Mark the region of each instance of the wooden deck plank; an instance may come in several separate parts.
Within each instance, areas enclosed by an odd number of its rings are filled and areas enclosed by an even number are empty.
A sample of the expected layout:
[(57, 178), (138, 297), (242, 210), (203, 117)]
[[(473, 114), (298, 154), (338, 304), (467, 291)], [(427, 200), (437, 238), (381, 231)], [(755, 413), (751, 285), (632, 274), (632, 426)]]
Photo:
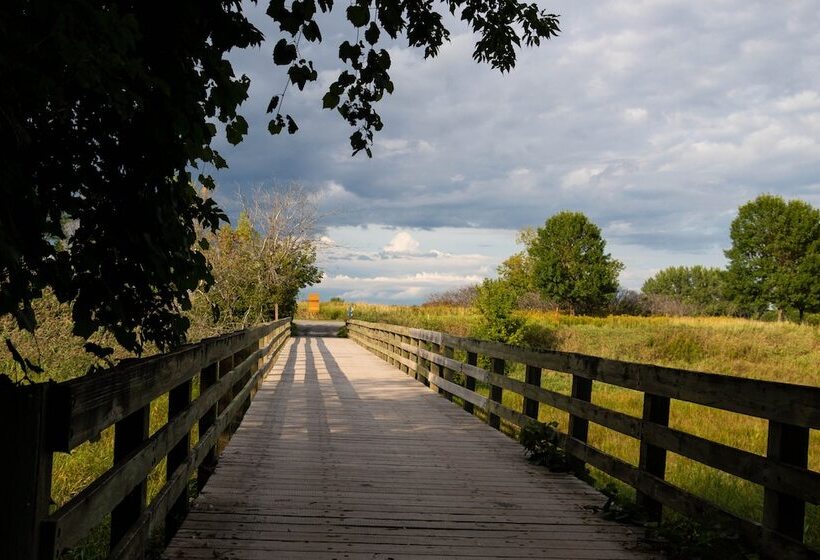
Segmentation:
[(255, 559), (282, 558), (530, 558), (647, 559), (661, 556), (640, 547), (638, 530), (601, 519), (592, 509), (603, 505), (603, 496), (570, 475), (552, 473), (525, 462), (519, 445), (347, 339), (298, 337), (293, 339), (263, 385), (203, 491), (165, 553), (166, 559), (195, 558)]

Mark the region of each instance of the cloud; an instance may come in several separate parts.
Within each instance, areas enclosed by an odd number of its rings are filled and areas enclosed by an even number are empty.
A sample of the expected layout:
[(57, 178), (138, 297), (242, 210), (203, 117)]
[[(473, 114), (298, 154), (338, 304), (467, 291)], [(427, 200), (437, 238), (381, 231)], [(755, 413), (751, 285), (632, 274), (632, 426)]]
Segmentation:
[(418, 241), (412, 237), (412, 235), (405, 231), (399, 231), (384, 248), (384, 251), (388, 253), (413, 253), (417, 251), (420, 245)]
[[(251, 97), (243, 110), (252, 127), (248, 139), (235, 149), (224, 144), (218, 147), (232, 165), (218, 175), (217, 199), (230, 207), (231, 191), (257, 184), (298, 181), (320, 195), (326, 228), (380, 224), (394, 229), (377, 244), (348, 251), (373, 276), (384, 266), (420, 271), (451, 259), (460, 272), (472, 266), (465, 255), (480, 253), (484, 239), (475, 235), (472, 246), (452, 249), (422, 239), (420, 231), (506, 231), (509, 238), (521, 227), (541, 224), (558, 210), (582, 211), (602, 227), (612, 247), (628, 247), (631, 255), (641, 251), (657, 260), (627, 263), (625, 275), (640, 284), (639, 276), (664, 264), (701, 258), (717, 261), (729, 243), (728, 228), (736, 208), (764, 191), (803, 199), (820, 207), (820, 36), (820, 11), (813, 0), (782, 3), (774, 10), (763, 0), (729, 0), (699, 4), (677, 0), (660, 2), (616, 0), (588, 3), (554, 0), (549, 9), (561, 14), (562, 35), (538, 48), (522, 50), (516, 70), (503, 75), (471, 60), (475, 36), (459, 20), (446, 16), (452, 39), (432, 61), (400, 41), (387, 43), (396, 92), (378, 104), (385, 128), (377, 135), (373, 158), (351, 158), (347, 139), (351, 131), (334, 112), (320, 110), (322, 89), (342, 68), (334, 44), (350, 37), (341, 12), (323, 22), (323, 45), (305, 45), (303, 55), (315, 56), (322, 84), (288, 92), (284, 108), (296, 117), (301, 130), (294, 136), (270, 137), (265, 130), (267, 101), (284, 86), (284, 73), (272, 66), (269, 54), (280, 33), (264, 16), (264, 6), (255, 6), (267, 43), (263, 49), (235, 54), (235, 71), (252, 76)], [(494, 269), (498, 261), (477, 261), (471, 270)], [(420, 245), (392, 240), (402, 232)]]

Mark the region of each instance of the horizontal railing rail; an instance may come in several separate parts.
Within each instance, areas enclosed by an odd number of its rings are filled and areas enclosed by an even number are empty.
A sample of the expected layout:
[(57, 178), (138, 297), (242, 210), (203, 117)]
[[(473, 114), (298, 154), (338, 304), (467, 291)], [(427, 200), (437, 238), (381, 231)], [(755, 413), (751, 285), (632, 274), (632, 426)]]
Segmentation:
[[(142, 558), (150, 539), (163, 527), (167, 539), (175, 531), (188, 509), (188, 484), (196, 471), (198, 488), (202, 488), (213, 470), (226, 439), (235, 430), (265, 374), (269, 371), (290, 334), (290, 317), (234, 333), (205, 339), (165, 354), (128, 361), (109, 371), (60, 383), (49, 382), (23, 387), (8, 387), (0, 390), (0, 438), (4, 450), (11, 454), (2, 463), (3, 498), (0, 502), (1, 525), (4, 535), (0, 542), (0, 557), (11, 560), (56, 558), (65, 550), (77, 544), (110, 515), (110, 558)], [(50, 506), (53, 453), (68, 452), (95, 438), (112, 425), (114, 430), (113, 465), (70, 500), (56, 509)], [(151, 402), (168, 395), (167, 423), (149, 435)], [(149, 503), (147, 497), (147, 478), (162, 460), (166, 460), (165, 481)], [(191, 433), (196, 428), (199, 437), (192, 446)], [(197, 398), (192, 398), (195, 381), (200, 389)]]
[[(467, 411), (482, 410), (491, 426), (501, 429), (501, 419), (518, 428), (538, 419), (539, 405), (546, 404), (569, 414), (568, 430), (563, 439), (566, 453), (580, 465), (590, 465), (636, 489), (638, 502), (650, 518), (659, 521), (663, 506), (692, 517), (710, 515), (737, 528), (744, 538), (768, 557), (782, 559), (819, 558), (817, 550), (803, 543), (806, 503), (820, 504), (820, 473), (808, 469), (809, 429), (820, 429), (820, 388), (771, 382), (622, 361), (558, 351), (526, 349), (501, 343), (454, 336), (440, 332), (350, 319), (348, 326), (349, 336), (369, 350), (449, 398), (458, 397)], [(764, 491), (762, 524), (738, 516), (665, 480), (667, 451), (762, 486)], [(768, 420), (768, 440), (766, 457), (669, 427), (670, 401), (674, 399)], [(640, 443), (640, 457), (637, 466), (594, 447), (587, 441), (590, 422), (633, 438)], [(592, 403), (593, 381), (642, 392), (643, 408), (641, 418)], [(572, 375), (571, 393), (566, 395), (541, 386), (542, 369)], [(503, 390), (522, 396), (522, 410), (513, 410), (502, 404)], [(524, 364), (525, 382), (505, 376), (505, 364)], [(488, 397), (476, 392), (476, 381), (489, 385)], [(478, 356), (484, 356), (489, 368), (478, 367)], [(453, 359), (456, 349), (464, 353), (465, 361)]]

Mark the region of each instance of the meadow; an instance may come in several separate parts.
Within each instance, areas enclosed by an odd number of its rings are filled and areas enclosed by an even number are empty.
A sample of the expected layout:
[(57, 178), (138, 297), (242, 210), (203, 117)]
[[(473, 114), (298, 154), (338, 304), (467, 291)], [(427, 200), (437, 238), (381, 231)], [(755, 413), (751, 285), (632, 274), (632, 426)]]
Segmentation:
[[(597, 317), (573, 316), (550, 312), (520, 312), (526, 322), (527, 340), (532, 346), (618, 359), (749, 378), (815, 386), (820, 386), (820, 327), (814, 326), (721, 317), (645, 317), (623, 316)], [(667, 480), (737, 514), (760, 521), (762, 514), (762, 487), (670, 453), (667, 466)], [(696, 435), (762, 455), (766, 452), (767, 425), (764, 420), (673, 400), (670, 416), (670, 426)], [(470, 336), (478, 327), (481, 318), (474, 309), (439, 306), (398, 306), (354, 304), (354, 317), (360, 320), (389, 323), (441, 331), (460, 336)], [(590, 444), (637, 466), (639, 448), (638, 441), (591, 423)], [(641, 416), (642, 393), (596, 382), (593, 387), (593, 403), (636, 416)], [(544, 371), (541, 386), (569, 395), (571, 379), (567, 374)], [(816, 546), (820, 546), (820, 507), (809, 505), (805, 539)], [(538, 419), (544, 422), (557, 421), (562, 430), (566, 430), (568, 414), (542, 404)], [(820, 472), (820, 432), (813, 430), (811, 434), (809, 468)], [(342, 318), (349, 304), (331, 302), (322, 304), (318, 318)], [(520, 396), (505, 390), (503, 399), (506, 406), (520, 411), (522, 405)], [(602, 473), (592, 471), (598, 486), (615, 482)], [(509, 368), (507, 375), (524, 380), (523, 365)], [(628, 487), (620, 485), (620, 492), (626, 496), (634, 495)], [(489, 390), (479, 384), (477, 389), (486, 396)], [(300, 307), (298, 316), (307, 316), (306, 308)]]

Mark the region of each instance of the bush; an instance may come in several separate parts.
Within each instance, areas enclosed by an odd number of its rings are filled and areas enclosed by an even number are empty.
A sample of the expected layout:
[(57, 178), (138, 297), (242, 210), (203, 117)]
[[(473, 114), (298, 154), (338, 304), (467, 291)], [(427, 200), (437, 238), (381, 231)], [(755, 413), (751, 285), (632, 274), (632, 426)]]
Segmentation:
[(480, 314), (479, 322), (473, 334), (480, 338), (517, 345), (521, 345), (524, 340), (524, 330), (525, 320), (518, 316), (514, 315), (518, 297), (514, 289), (506, 281), (486, 279), (477, 289), (476, 305)]

